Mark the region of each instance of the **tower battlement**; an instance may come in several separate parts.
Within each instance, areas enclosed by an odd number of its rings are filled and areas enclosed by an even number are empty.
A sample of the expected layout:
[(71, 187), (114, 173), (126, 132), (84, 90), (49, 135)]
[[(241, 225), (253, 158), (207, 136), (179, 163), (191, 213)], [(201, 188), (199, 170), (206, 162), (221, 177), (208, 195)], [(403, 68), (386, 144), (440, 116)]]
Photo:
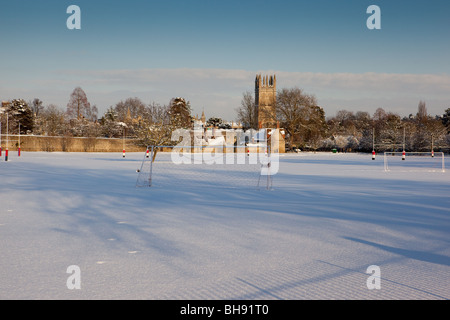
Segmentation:
[(266, 76), (257, 75), (255, 81), (255, 87), (261, 88), (270, 87), (276, 88), (276, 77), (275, 75), (271, 76), (266, 75)]

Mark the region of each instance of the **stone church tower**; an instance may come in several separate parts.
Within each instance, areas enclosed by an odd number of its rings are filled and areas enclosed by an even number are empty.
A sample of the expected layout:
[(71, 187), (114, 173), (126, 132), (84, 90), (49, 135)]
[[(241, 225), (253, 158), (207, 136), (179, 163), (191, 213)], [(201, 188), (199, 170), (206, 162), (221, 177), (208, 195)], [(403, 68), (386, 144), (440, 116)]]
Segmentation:
[(255, 105), (258, 124), (257, 123), (258, 128), (276, 128), (277, 124), (275, 111), (276, 95), (276, 75), (266, 76), (257, 75), (255, 81)]

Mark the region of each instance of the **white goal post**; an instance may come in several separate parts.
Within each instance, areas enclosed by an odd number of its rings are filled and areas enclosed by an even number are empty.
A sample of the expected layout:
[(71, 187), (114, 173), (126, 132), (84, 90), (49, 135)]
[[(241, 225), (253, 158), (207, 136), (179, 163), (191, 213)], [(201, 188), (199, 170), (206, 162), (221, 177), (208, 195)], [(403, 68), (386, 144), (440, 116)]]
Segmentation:
[(443, 152), (384, 152), (384, 171), (391, 171), (395, 170), (397, 171), (424, 172), (445, 172), (445, 156)]
[(244, 146), (230, 146), (226, 145), (210, 146), (190, 146), (186, 145), (166, 146), (148, 146), (138, 172), (136, 187), (153, 187), (174, 188), (181, 187), (185, 189), (197, 185), (214, 188), (221, 187), (267, 189), (272, 189), (272, 177), (276, 170), (271, 169), (275, 158), (270, 153), (270, 147), (262, 144), (248, 144)]

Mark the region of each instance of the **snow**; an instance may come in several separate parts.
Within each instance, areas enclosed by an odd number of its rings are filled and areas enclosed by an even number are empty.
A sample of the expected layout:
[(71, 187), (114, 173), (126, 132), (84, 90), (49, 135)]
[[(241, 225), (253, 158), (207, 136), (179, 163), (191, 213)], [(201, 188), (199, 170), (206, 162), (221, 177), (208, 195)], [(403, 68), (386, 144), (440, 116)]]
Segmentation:
[[(450, 172), (400, 171), (384, 172), (382, 156), (373, 161), (370, 154), (301, 153), (280, 155), (279, 173), (273, 176), (273, 190), (258, 190), (247, 185), (235, 188), (197, 184), (190, 187), (175, 182), (169, 187), (136, 188), (137, 170), (141, 164), (144, 153), (127, 153), (125, 160), (120, 153), (23, 153), (20, 158), (10, 152), (9, 161), (0, 160), (0, 299), (321, 299), (450, 299)], [(65, 283), (70, 275), (66, 271), (70, 265), (79, 266), (81, 274), (81, 289), (69, 290)], [(381, 289), (368, 290), (366, 283), (370, 275), (366, 271), (370, 265), (380, 266)]]

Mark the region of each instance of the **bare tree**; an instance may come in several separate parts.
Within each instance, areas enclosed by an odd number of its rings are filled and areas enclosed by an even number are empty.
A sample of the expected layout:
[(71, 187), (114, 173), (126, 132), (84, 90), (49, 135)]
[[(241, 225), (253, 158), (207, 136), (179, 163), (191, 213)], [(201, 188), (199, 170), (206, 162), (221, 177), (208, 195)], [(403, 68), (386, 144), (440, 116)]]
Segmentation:
[(415, 120), (415, 126), (414, 145), (416, 150), (422, 151), (426, 151), (430, 150), (435, 147), (442, 146), (446, 145), (445, 139), (446, 129), (442, 120), (438, 117), (432, 117), (428, 115), (426, 105), (424, 101), (420, 101), (418, 107), (418, 111)]
[(40, 99), (36, 98), (30, 103), (29, 104), (31, 109), (35, 116), (36, 117), (38, 117), (40, 113), (44, 108), (43, 106), (43, 102)]
[(86, 119), (90, 121), (94, 121), (97, 120), (97, 110), (96, 106), (91, 107), (86, 95), (82, 88), (78, 87), (75, 88), (70, 97), (69, 103), (67, 105), (67, 114), (73, 119)]
[(321, 143), (327, 132), (328, 127), (325, 118), (325, 114), (324, 109), (318, 106), (308, 105), (303, 108), (303, 117), (300, 125), (301, 127), (301, 134), (303, 138), (303, 143), (307, 146), (315, 151), (319, 148)]
[(146, 112), (147, 107), (144, 102), (140, 99), (136, 97), (132, 98), (128, 98), (124, 101), (117, 103), (114, 109), (117, 116), (117, 120), (123, 122), (128, 122), (127, 125), (130, 125), (132, 120), (143, 116)]
[(158, 104), (154, 103), (149, 106), (150, 117), (143, 120), (140, 127), (138, 128), (136, 133), (137, 135), (138, 144), (142, 146), (156, 145), (157, 146), (165, 145), (169, 144), (172, 132), (174, 128), (171, 123), (168, 106), (162, 106)]
[(171, 121), (169, 121), (168, 107), (166, 106), (162, 106), (158, 103), (152, 102), (152, 103), (148, 105), (148, 109), (149, 115), (148, 119), (150, 124), (156, 124), (160, 123), (167, 124)]
[(419, 122), (422, 122), (427, 120), (428, 116), (426, 105), (427, 104), (423, 101), (420, 101), (418, 105), (418, 107), (417, 118)]
[(301, 134), (305, 132), (305, 129), (311, 129), (309, 127), (315, 125), (308, 120), (311, 109), (315, 109), (317, 102), (315, 96), (304, 93), (302, 89), (298, 88), (293, 88), (289, 89), (283, 89), (277, 94), (276, 111), (276, 115), (279, 120), (281, 125), (287, 132), (289, 136), (288, 142), (290, 147), (292, 147), (295, 141), (299, 141)]
[(40, 114), (39, 119), (41, 134), (52, 136), (58, 136), (62, 135), (67, 131), (67, 127), (66, 114), (55, 105), (51, 104), (44, 108)]
[(241, 106), (236, 109), (237, 114), (237, 118), (236, 120), (242, 124), (244, 128), (255, 129), (257, 128), (257, 116), (254, 97), (251, 92), (247, 91), (243, 95), (241, 102)]
[(342, 135), (355, 135), (356, 131), (355, 122), (355, 116), (353, 112), (344, 109), (342, 110), (338, 110), (335, 116), (330, 118), (328, 121), (330, 132), (333, 136)]

